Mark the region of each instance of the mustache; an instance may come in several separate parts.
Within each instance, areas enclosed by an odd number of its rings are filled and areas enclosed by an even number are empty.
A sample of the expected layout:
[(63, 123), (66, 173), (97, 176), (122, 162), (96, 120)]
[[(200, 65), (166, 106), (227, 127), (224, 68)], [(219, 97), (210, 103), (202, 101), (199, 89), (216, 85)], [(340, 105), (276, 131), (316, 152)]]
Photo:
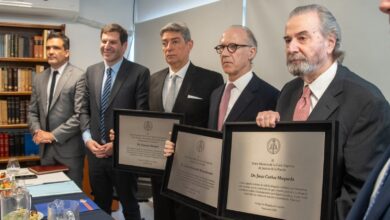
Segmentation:
[(288, 54), (287, 57), (287, 61), (290, 62), (296, 60), (300, 60), (307, 61), (307, 59), (304, 55), (295, 53), (296, 54)]

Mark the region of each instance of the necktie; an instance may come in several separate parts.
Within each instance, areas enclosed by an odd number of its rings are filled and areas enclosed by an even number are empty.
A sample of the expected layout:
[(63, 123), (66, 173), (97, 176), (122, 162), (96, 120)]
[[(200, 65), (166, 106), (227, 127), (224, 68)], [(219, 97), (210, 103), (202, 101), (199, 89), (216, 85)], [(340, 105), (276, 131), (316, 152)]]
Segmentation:
[(48, 109), (47, 113), (48, 111), (46, 122), (46, 130), (49, 131), (50, 131), (49, 115), (50, 105), (51, 107), (54, 91), (54, 90), (56, 82), (56, 78), (59, 73), (58, 71), (54, 71), (53, 74), (51, 83), (50, 87), (49, 96)]
[(302, 96), (301, 97), (298, 101), (296, 105), (293, 117), (293, 121), (306, 121), (309, 116), (310, 112), (310, 107), (311, 103), (310, 99), (311, 91), (309, 87), (309, 86), (306, 85), (303, 90)]
[(227, 111), (228, 106), (231, 94), (231, 90), (236, 87), (235, 86), (233, 83), (228, 83), (227, 87), (226, 87), (221, 100), (219, 108), (218, 123), (218, 130), (221, 131)]
[(102, 143), (106, 143), (107, 137), (107, 133), (105, 125), (104, 114), (105, 116), (105, 111), (107, 110), (108, 106), (109, 96), (110, 98), (112, 75), (111, 77), (112, 69), (110, 68), (108, 68), (106, 72), (106, 80), (104, 84), (103, 90), (101, 98), (100, 118), (100, 132)]
[(177, 75), (173, 75), (171, 78), (171, 83), (167, 93), (165, 104), (165, 112), (172, 112), (173, 107), (175, 102), (176, 88), (176, 83)]
[(372, 197), (370, 201), (369, 205), (366, 211), (365, 215), (363, 219), (366, 220), (368, 216), (368, 215), (375, 203), (377, 199), (379, 194), (382, 193), (382, 194), (386, 192), (381, 192), (381, 190), (388, 178), (390, 170), (390, 158), (389, 158), (383, 169), (383, 174), (382, 178), (378, 177), (377, 181), (379, 181), (379, 184), (376, 190), (375, 191), (375, 187), (374, 190), (372, 193)]

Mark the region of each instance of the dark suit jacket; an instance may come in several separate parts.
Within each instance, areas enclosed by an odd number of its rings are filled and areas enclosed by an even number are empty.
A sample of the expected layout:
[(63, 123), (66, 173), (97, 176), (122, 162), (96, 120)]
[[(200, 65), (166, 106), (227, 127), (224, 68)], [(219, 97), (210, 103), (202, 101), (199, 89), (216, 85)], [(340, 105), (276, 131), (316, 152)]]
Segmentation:
[[(279, 91), (271, 85), (266, 82), (262, 80), (253, 73), (253, 77), (252, 78), (237, 100), (226, 119), (227, 123), (228, 122), (242, 121), (240, 122), (250, 121), (254, 122), (259, 111), (274, 110), (279, 93)], [(218, 123), (219, 108), (220, 102), (226, 85), (222, 85), (213, 92), (211, 97), (209, 119), (208, 128), (213, 129), (217, 129)]]
[[(380, 91), (372, 84), (361, 78), (342, 65), (339, 65), (335, 77), (309, 116), (308, 120), (335, 120), (339, 121), (339, 143), (337, 167), (336, 190), (335, 194), (336, 200), (336, 208), (335, 213), (338, 219), (344, 219), (349, 211), (356, 196), (368, 175), (385, 149), (390, 144), (390, 109), (388, 103)], [(285, 85), (281, 92), (276, 109), (280, 114), (282, 121), (291, 121), (292, 119), (295, 106), (302, 93), (303, 82), (300, 78), (296, 78)]]
[[(127, 60), (124, 58), (118, 72), (110, 94), (109, 105), (105, 113), (105, 123), (107, 132), (114, 127), (114, 120), (113, 109), (115, 108), (148, 110), (148, 93), (150, 73), (148, 69), (145, 67)], [(92, 139), (100, 143), (101, 139), (99, 131), (100, 117), (100, 112), (101, 90), (105, 67), (103, 61), (87, 68), (86, 75), (86, 90), (85, 99), (88, 103), (84, 103), (85, 111), (81, 118), (81, 127), (83, 131), (87, 128), (90, 128)]]
[[(357, 198), (351, 210), (348, 215), (347, 220), (363, 219), (364, 216), (369, 204), (371, 195), (373, 191), (376, 182), (379, 174), (386, 163), (390, 157), (390, 146), (388, 146), (386, 151), (382, 158), (370, 174), (365, 183), (363, 187), (359, 193)], [(390, 178), (388, 176), (376, 200), (375, 204), (370, 211), (368, 217), (367, 215), (367, 220), (383, 220), (390, 219)]]
[[(190, 63), (188, 69), (184, 78), (174, 105), (172, 111), (178, 113), (185, 113), (185, 124), (202, 127), (206, 127), (207, 125), (210, 95), (212, 91), (223, 83), (223, 78), (219, 73), (198, 67)], [(169, 74), (169, 69), (167, 68), (153, 74), (151, 78), (149, 97), (149, 102), (150, 110), (155, 111), (164, 112), (162, 93), (166, 76)]]
[[(58, 141), (51, 144), (58, 155), (69, 158), (77, 158), (78, 159), (85, 154), (84, 148), (79, 127), (80, 123), (79, 118), (81, 110), (84, 90), (84, 81), (83, 74), (85, 72), (69, 63), (65, 68), (57, 84), (56, 89), (53, 95), (52, 103), (48, 111), (47, 108), (47, 91), (48, 83), (51, 72), (50, 68), (39, 74), (34, 77), (33, 88), (31, 99), (28, 111), (28, 122), (31, 133), (39, 129), (47, 131), (46, 124), (46, 119), (49, 118), (51, 131)], [(43, 143), (40, 146), (40, 157), (43, 157), (45, 148)]]

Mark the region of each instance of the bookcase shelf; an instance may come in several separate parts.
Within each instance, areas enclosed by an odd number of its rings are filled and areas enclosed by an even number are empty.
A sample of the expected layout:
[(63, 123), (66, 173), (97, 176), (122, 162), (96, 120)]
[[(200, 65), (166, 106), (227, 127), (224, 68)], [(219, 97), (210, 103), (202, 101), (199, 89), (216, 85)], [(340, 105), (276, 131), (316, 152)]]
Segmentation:
[[(17, 156), (13, 157), (15, 158), (20, 162), (26, 162), (39, 161), (40, 157), (36, 155), (32, 155), (30, 156)], [(10, 157), (0, 157), (0, 163), (3, 164), (8, 162), (9, 158)]]
[[(22, 23), (4, 22), (0, 22), (0, 163), (7, 163), (8, 157), (16, 157), (14, 155), (32, 154), (37, 155), (37, 151), (38, 147), (32, 142), (32, 137), (28, 130), (27, 119), (28, 105), (31, 95), (33, 76), (41, 72), (48, 67), (46, 56), (46, 38), (52, 31), (65, 33), (65, 25), (47, 25)], [(39, 156), (16, 156), (20, 162), (39, 161)]]
[(0, 125), (0, 129), (21, 129), (25, 128), (24, 129), (28, 128), (28, 125), (24, 123), (25, 124), (6, 124)]

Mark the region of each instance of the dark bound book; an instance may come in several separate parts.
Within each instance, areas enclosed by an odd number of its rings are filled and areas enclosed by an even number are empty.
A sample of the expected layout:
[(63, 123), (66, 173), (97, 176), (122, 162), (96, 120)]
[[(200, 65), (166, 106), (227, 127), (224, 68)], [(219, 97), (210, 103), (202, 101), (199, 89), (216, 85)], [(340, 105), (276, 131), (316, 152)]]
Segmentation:
[(59, 164), (57, 165), (47, 165), (33, 166), (28, 168), (30, 171), (38, 175), (41, 174), (45, 174), (57, 172), (68, 171), (69, 169), (68, 167), (64, 165)]

